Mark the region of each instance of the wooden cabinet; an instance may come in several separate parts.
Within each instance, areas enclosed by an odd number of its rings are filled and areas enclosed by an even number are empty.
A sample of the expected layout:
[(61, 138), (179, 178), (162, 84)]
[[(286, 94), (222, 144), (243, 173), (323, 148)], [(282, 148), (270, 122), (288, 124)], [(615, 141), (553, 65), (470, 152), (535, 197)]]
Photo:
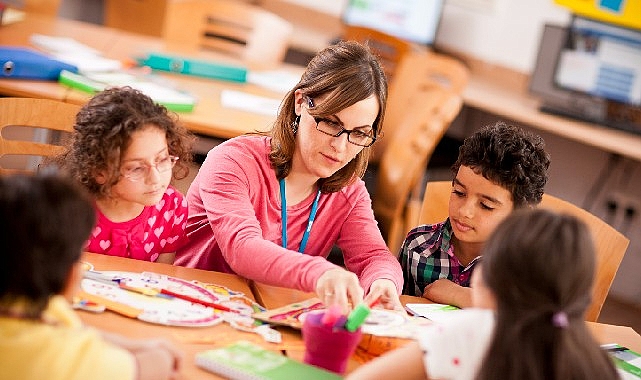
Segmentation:
[(117, 28), (123, 30), (146, 35), (161, 37), (167, 5), (168, 0), (104, 0), (104, 22), (105, 26)]

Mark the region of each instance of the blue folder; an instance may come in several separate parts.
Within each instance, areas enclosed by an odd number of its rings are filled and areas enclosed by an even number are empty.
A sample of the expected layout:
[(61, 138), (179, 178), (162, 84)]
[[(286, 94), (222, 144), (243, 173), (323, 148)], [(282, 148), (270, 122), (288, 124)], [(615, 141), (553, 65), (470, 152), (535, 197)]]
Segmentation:
[(0, 78), (13, 78), (57, 81), (61, 71), (65, 70), (77, 73), (78, 71), (77, 67), (51, 58), (39, 52), (27, 48), (4, 46), (0, 46), (0, 66), (2, 69), (0, 73)]

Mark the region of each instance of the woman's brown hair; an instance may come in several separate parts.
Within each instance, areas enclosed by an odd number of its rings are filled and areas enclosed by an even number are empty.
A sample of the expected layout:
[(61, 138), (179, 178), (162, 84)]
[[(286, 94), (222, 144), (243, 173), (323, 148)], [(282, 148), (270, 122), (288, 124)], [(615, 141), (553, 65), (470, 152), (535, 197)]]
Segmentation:
[[(379, 136), (385, 112), (387, 96), (387, 84), (385, 75), (377, 59), (365, 45), (352, 41), (344, 41), (328, 47), (317, 54), (309, 63), (299, 82), (285, 97), (274, 125), (271, 131), (271, 151), (269, 157), (278, 179), (285, 178), (289, 173), (295, 148), (295, 134), (290, 126), (296, 118), (295, 109), (295, 93), (298, 89), (307, 97), (314, 99), (322, 96), (325, 100), (314, 108), (314, 116), (324, 116), (333, 114), (373, 95), (378, 99), (379, 111), (373, 125), (374, 136)], [(370, 147), (362, 149), (351, 162), (328, 178), (324, 178), (319, 181), (320, 190), (326, 193), (338, 191), (358, 178), (363, 176), (366, 170), (370, 151)]]
[(504, 379), (537, 380), (598, 379), (605, 380), (618, 378), (612, 362), (591, 335), (584, 321), (584, 314), (590, 302), (595, 268), (595, 251), (590, 233), (586, 225), (574, 217), (540, 209), (522, 209), (514, 212), (498, 226), (484, 247), (482, 276), (485, 283), (495, 296), (497, 305), (497, 322), (492, 341), (476, 380)]

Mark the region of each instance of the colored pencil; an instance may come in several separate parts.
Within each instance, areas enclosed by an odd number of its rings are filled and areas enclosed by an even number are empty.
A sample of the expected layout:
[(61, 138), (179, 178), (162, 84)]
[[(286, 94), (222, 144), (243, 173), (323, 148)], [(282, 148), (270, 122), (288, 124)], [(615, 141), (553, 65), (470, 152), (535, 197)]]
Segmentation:
[(174, 292), (170, 290), (162, 288), (164, 289), (160, 289), (160, 293), (163, 294), (175, 297), (176, 298), (182, 299), (190, 302), (199, 304), (219, 310), (223, 311), (239, 313), (239, 311), (235, 310), (223, 305), (213, 302), (203, 300), (183, 294)]

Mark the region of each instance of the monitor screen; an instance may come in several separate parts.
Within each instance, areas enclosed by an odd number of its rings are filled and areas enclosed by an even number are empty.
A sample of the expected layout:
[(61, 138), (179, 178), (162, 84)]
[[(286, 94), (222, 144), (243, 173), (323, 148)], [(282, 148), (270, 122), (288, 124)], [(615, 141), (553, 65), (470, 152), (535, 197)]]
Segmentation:
[(399, 38), (426, 45), (433, 45), (442, 12), (443, 0), (349, 0), (343, 12), (343, 20), (346, 24), (351, 25), (367, 27)]
[(585, 93), (593, 96), (636, 106), (641, 106), (641, 31), (634, 30), (576, 16), (570, 25), (566, 42), (559, 55), (554, 77), (555, 84), (563, 88)]

